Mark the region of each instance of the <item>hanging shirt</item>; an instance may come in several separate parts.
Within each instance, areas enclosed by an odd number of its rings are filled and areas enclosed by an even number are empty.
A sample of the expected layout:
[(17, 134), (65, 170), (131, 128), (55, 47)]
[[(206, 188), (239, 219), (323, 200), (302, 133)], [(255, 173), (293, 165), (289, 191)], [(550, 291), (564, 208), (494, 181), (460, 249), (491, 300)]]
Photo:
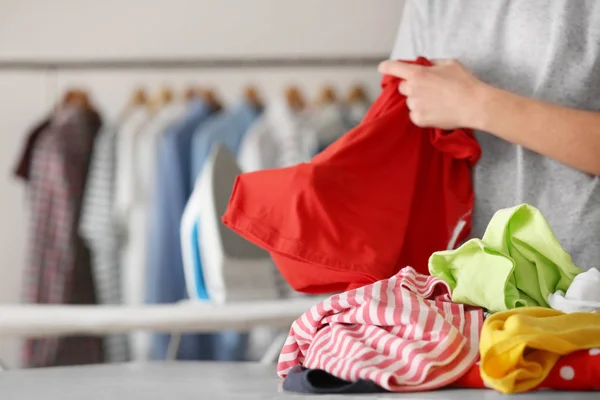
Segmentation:
[[(193, 185), (202, 172), (204, 165), (215, 145), (221, 144), (237, 155), (240, 143), (245, 133), (259, 115), (259, 111), (245, 100), (241, 103), (214, 116), (196, 130), (192, 138), (191, 151), (191, 181)], [(215, 359), (223, 361), (230, 361), (241, 360), (240, 355), (244, 353), (248, 335), (241, 335), (236, 332), (227, 332), (219, 335), (202, 335), (201, 343), (198, 344), (199, 352), (197, 359)], [(187, 249), (192, 253), (184, 256), (183, 260), (190, 260), (195, 264), (191, 267), (197, 276), (203, 273), (202, 269), (199, 244), (202, 240), (200, 233), (200, 215), (195, 215), (196, 221), (191, 225), (184, 225), (192, 230), (185, 232), (181, 232), (182, 240), (189, 240), (192, 247)], [(196, 285), (203, 285), (203, 279), (198, 279)], [(219, 354), (214, 354), (211, 349), (218, 349)], [(186, 209), (193, 207), (188, 201)], [(207, 288), (197, 288), (199, 292)]]
[(503, 393), (518, 393), (533, 389), (545, 379), (562, 355), (569, 354), (579, 350), (600, 348), (600, 314), (586, 313), (564, 314), (560, 311), (537, 307), (525, 307), (494, 314), (485, 320), (481, 334), (481, 376), (487, 385)]
[(491, 220), (482, 239), (472, 239), (457, 249), (434, 253), (429, 260), (429, 273), (446, 281), (452, 289), (452, 301), (479, 306), (493, 312), (502, 311), (525, 306), (541, 306), (548, 307), (548, 296), (557, 290), (566, 291), (573, 280), (582, 271), (572, 263), (571, 258), (563, 249), (540, 211), (529, 205), (522, 205), (498, 211)]
[[(122, 266), (123, 292), (126, 303), (132, 305), (139, 305), (144, 303), (146, 298), (146, 280), (148, 268), (148, 242), (150, 225), (148, 220), (150, 213), (155, 176), (157, 156), (157, 143), (159, 138), (168, 128), (175, 121), (181, 116), (184, 110), (183, 105), (177, 103), (166, 106), (160, 109), (154, 114), (146, 114), (149, 119), (141, 123), (137, 131), (133, 131), (130, 140), (130, 157), (125, 161), (123, 166), (129, 168), (125, 188), (127, 195), (116, 199), (121, 201), (119, 210), (124, 217), (126, 240), (123, 247), (121, 262)], [(132, 339), (132, 358), (137, 361), (151, 359), (151, 343), (149, 334), (142, 332), (136, 332), (131, 335)], [(126, 134), (121, 131), (120, 136)]]
[(24, 180), (24, 181), (28, 181), (30, 176), (30, 171), (33, 152), (35, 146), (42, 133), (46, 132), (51, 122), (51, 118), (46, 118), (39, 123), (28, 133), (26, 141), (14, 171), (15, 176)]
[[(150, 205), (151, 228), (149, 229), (148, 262), (146, 300), (150, 304), (173, 303), (187, 298), (180, 241), (180, 223), (186, 203), (191, 193), (190, 183), (191, 179), (190, 164), (191, 158), (190, 147), (194, 132), (206, 119), (212, 111), (211, 107), (203, 101), (193, 100), (188, 104), (185, 115), (167, 130), (158, 140), (158, 153), (155, 168), (155, 176), (153, 200)], [(154, 359), (164, 359), (166, 356), (170, 335), (154, 335), (153, 349)], [(194, 359), (196, 352), (188, 349), (188, 342), (195, 339), (195, 335), (184, 335), (181, 339), (178, 358), (187, 359)]]
[[(479, 78), (490, 85), (524, 96), (559, 105), (583, 110), (600, 111), (600, 24), (600, 3), (596, 0), (496, 0), (489, 2), (474, 0), (449, 1), (445, 0), (407, 0), (405, 4), (397, 40), (392, 56), (395, 59), (411, 59), (420, 56), (436, 59), (456, 58)], [(497, 210), (525, 203), (535, 206), (544, 214), (560, 242), (579, 267), (587, 269), (597, 266), (600, 253), (600, 177), (577, 170), (560, 162), (484, 132), (476, 132), (476, 136), (483, 150), (481, 159), (474, 171), (475, 202), (473, 236), (481, 238), (489, 221)], [(571, 140), (578, 141), (580, 132), (569, 132), (574, 135)], [(548, 140), (552, 140), (553, 132), (547, 132)]]
[[(282, 274), (294, 289), (308, 293), (332, 293), (372, 283), (392, 276), (407, 264), (422, 273), (427, 273), (427, 260), (434, 251), (452, 248), (468, 235), (474, 194), (471, 186), (470, 169), (479, 157), (480, 149), (469, 131), (459, 129), (452, 132), (419, 128), (411, 123), (405, 99), (398, 91), (399, 79), (387, 75), (383, 80), (383, 91), (361, 124), (352, 130), (307, 163), (292, 167), (242, 174), (236, 181), (228, 209), (223, 218), (226, 225), (246, 238), (269, 251)], [(418, 59), (419, 64), (430, 65), (425, 59)]]
[(310, 153), (310, 157), (322, 151), (338, 139), (345, 133), (354, 127), (348, 123), (347, 117), (343, 105), (336, 103), (332, 103), (316, 107), (308, 112), (308, 123), (312, 131), (315, 136)]
[(344, 118), (346, 122), (350, 129), (351, 129), (360, 124), (364, 118), (367, 114), (370, 106), (370, 103), (366, 101), (359, 101), (347, 105), (343, 108), (344, 112)]
[(153, 115), (151, 111), (143, 106), (134, 110), (118, 129), (116, 144), (116, 173), (115, 182), (114, 207), (115, 218), (121, 231), (121, 235), (125, 237), (128, 226), (128, 219), (130, 214), (136, 188), (135, 181), (135, 147), (138, 134), (151, 120)]
[[(29, 189), (31, 218), (30, 233), (30, 246), (25, 274), (25, 286), (24, 297), (26, 302), (41, 304), (96, 304), (88, 247), (78, 233), (78, 227), (89, 162), (95, 138), (101, 123), (97, 115), (75, 108), (68, 107), (57, 111), (47, 129), (36, 142), (31, 155)], [(101, 338), (70, 336), (28, 339), (25, 344), (24, 365), (28, 367), (46, 367), (62, 365), (74, 365), (104, 362)]]
[[(118, 127), (110, 125), (105, 125), (96, 138), (91, 159), (79, 228), (79, 232), (91, 249), (93, 277), (99, 303), (109, 305), (122, 304), (120, 259), (121, 239), (114, 212), (114, 200), (116, 176), (116, 156), (118, 132)], [(107, 335), (104, 340), (105, 356), (108, 362), (124, 362), (129, 360), (128, 341), (126, 335)]]
[[(133, 203), (136, 186), (135, 154), (138, 135), (143, 128), (148, 124), (152, 117), (150, 110), (145, 107), (135, 109), (123, 123), (118, 128), (116, 135), (116, 151), (115, 192), (113, 198), (113, 215), (120, 249), (117, 260), (122, 302), (127, 305), (139, 305), (142, 301), (139, 292), (139, 284), (134, 281), (139, 278), (139, 270), (144, 267), (136, 264), (134, 249), (142, 238), (131, 231), (133, 214)], [(147, 354), (148, 342), (141, 333), (134, 332), (129, 334), (129, 344), (130, 358), (137, 361), (147, 358), (142, 356)]]
[(355, 290), (335, 295), (313, 307), (293, 323), (288, 337), (280, 355), (277, 369), (280, 377), (285, 378), (293, 367), (300, 365), (310, 369), (320, 369), (348, 382), (355, 382), (360, 379), (369, 380), (386, 390), (398, 392), (431, 390), (445, 386), (459, 379), (478, 359), (479, 332), (482, 325), (482, 309), (450, 303), (450, 290), (446, 283), (437, 278), (419, 274), (412, 268), (406, 267), (393, 277)]
[(304, 127), (306, 119), (301, 112), (294, 111), (283, 99), (277, 99), (270, 102), (264, 112), (250, 128), (240, 144), (238, 159), (241, 169), (245, 172), (288, 166), (307, 161), (311, 158), (312, 142), (306, 143), (302, 139), (310, 133)]

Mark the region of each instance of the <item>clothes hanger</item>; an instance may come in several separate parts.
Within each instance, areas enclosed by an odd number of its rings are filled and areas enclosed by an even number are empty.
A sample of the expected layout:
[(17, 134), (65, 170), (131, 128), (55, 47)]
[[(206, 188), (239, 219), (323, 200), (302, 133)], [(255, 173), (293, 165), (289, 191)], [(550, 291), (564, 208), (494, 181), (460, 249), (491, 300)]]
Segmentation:
[(219, 98), (215, 91), (209, 88), (210, 89), (201, 89), (200, 93), (205, 102), (207, 102), (214, 111), (219, 111), (223, 108), (223, 104)]
[(117, 121), (121, 122), (126, 119), (129, 114), (134, 110), (139, 107), (148, 106), (149, 101), (147, 93), (145, 89), (140, 87), (136, 87), (132, 92), (130, 96), (129, 100), (124, 108), (118, 116)]
[(328, 85), (324, 86), (326, 87), (323, 87), (317, 99), (317, 104), (320, 105), (324, 105), (331, 104), (337, 102), (337, 95), (335, 90), (332, 86)]
[(256, 88), (252, 85), (248, 85), (245, 89), (244, 91), (244, 95), (247, 101), (254, 107), (258, 110), (262, 110), (264, 108), (264, 104)]
[(87, 111), (95, 111), (92, 105), (88, 94), (85, 90), (81, 89), (69, 89), (65, 94), (61, 102), (60, 107), (70, 107), (75, 106)]
[(200, 88), (195, 85), (189, 85), (185, 91), (184, 94), (184, 99), (185, 101), (189, 101), (194, 99), (198, 99), (202, 98), (202, 92)]
[(129, 104), (128, 102), (128, 107), (132, 108), (137, 107), (143, 106), (148, 104), (148, 97), (147, 93), (144, 88), (139, 87), (139, 88), (134, 89), (130, 97)]
[(365, 104), (369, 102), (366, 90), (363, 84), (357, 84), (352, 86), (346, 100), (347, 103), (352, 105), (357, 104)]
[(172, 103), (174, 99), (173, 90), (169, 87), (164, 85), (155, 97), (150, 100), (149, 105), (152, 111), (156, 112), (161, 108), (166, 106)]
[(298, 87), (292, 85), (285, 90), (285, 94), (288, 106), (295, 111), (299, 111), (305, 108), (306, 102), (304, 97), (302, 93)]

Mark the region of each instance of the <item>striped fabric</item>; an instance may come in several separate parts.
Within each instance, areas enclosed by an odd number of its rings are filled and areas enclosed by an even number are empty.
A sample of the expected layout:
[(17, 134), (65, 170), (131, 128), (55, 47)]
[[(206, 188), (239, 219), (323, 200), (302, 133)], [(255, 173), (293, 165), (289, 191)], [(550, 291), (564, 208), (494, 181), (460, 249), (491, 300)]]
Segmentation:
[(349, 381), (361, 379), (370, 380), (387, 390), (396, 392), (432, 390), (451, 384), (468, 371), (478, 359), (479, 335), (483, 322), (481, 309), (450, 302), (450, 289), (446, 283), (437, 278), (419, 274), (411, 267), (406, 267), (393, 277), (358, 289), (335, 295), (313, 307), (292, 324), (290, 333), (279, 358), (278, 375), (284, 378), (292, 367), (299, 364), (311, 369), (321, 369), (339, 378)]
[[(119, 258), (122, 237), (119, 236), (119, 230), (114, 217), (114, 201), (116, 170), (117, 133), (115, 127), (105, 125), (96, 138), (89, 168), (88, 177), (84, 196), (79, 229), (80, 234), (85, 240), (91, 251), (93, 277), (99, 303), (108, 305), (123, 304), (121, 289), (121, 274)], [(129, 360), (128, 337), (123, 334), (107, 335), (104, 339), (105, 359), (109, 362), (124, 362)]]

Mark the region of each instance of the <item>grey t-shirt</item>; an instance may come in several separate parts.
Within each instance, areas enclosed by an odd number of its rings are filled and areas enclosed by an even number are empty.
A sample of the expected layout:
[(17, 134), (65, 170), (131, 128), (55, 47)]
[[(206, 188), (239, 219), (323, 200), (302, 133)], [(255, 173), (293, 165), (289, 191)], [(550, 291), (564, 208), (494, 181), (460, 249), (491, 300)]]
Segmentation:
[[(412, 59), (420, 55), (430, 58), (456, 58), (466, 65), (480, 79), (496, 87), (526, 96), (577, 109), (600, 111), (600, 0), (407, 0), (392, 59)], [(478, 131), (477, 137), (484, 153), (474, 173), (476, 201), (472, 236), (480, 238), (495, 211), (525, 202), (537, 207), (545, 215), (557, 237), (578, 266), (586, 270), (600, 265), (600, 178), (579, 171), (546, 157)]]

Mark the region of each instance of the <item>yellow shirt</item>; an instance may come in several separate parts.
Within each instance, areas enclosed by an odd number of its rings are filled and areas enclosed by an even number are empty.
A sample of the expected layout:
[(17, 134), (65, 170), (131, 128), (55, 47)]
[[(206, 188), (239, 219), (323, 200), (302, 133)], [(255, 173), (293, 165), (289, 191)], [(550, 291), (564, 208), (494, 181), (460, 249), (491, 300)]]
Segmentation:
[(556, 310), (538, 307), (525, 307), (494, 314), (486, 320), (482, 329), (480, 343), (481, 362), (480, 369), (484, 382), (494, 389), (504, 393), (514, 393), (523, 392), (533, 389), (543, 381), (561, 356), (580, 350), (600, 347), (600, 314), (586, 313), (565, 314)]

